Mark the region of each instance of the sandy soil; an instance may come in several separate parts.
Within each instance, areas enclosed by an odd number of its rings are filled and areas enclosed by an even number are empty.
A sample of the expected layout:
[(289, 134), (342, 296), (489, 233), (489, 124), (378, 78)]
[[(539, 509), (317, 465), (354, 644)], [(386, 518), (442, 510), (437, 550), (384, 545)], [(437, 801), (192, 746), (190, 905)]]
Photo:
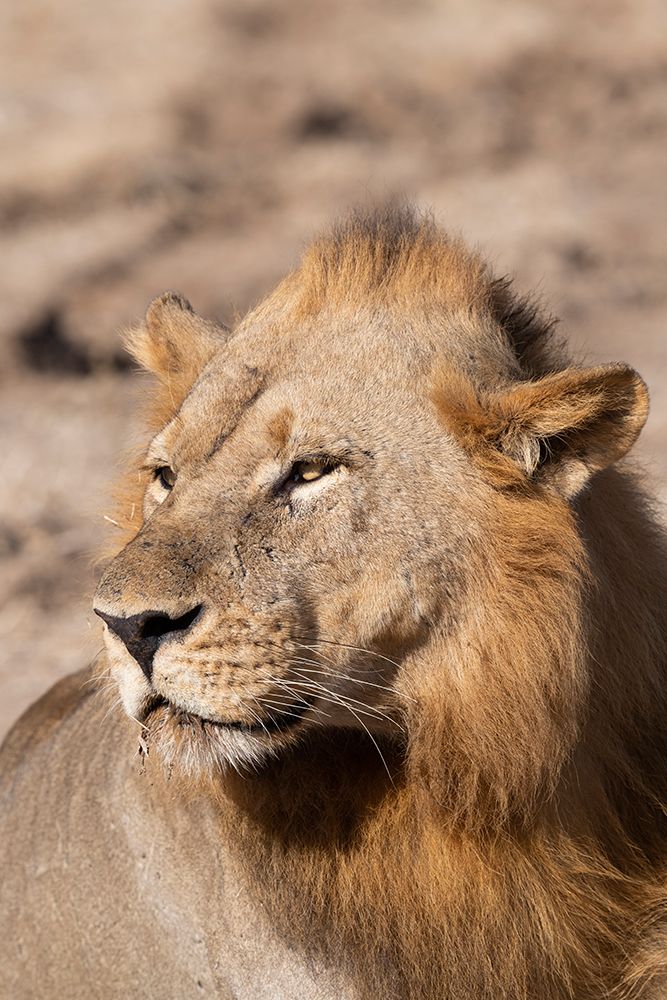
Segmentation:
[(335, 5), (316, 0), (118, 0), (112, 7), (73, 0), (26, 0), (0, 8), (0, 433), (0, 730), (59, 675), (84, 664), (95, 651), (99, 633), (88, 611), (96, 572), (91, 559), (105, 530), (105, 499), (119, 456), (132, 440), (131, 415), (142, 385), (122, 355), (117, 331), (143, 313), (148, 300), (168, 287), (183, 290), (201, 312), (228, 320), (262, 294), (294, 260), (310, 235), (353, 203), (400, 192), (433, 209), (444, 223), (479, 245), (524, 288), (539, 287), (584, 359), (625, 359), (642, 371), (652, 389), (653, 411), (639, 450), (667, 495), (667, 229), (665, 219), (667, 156), (667, 6), (660, 0), (561, 0), (557, 3), (483, 0), (339, 0)]

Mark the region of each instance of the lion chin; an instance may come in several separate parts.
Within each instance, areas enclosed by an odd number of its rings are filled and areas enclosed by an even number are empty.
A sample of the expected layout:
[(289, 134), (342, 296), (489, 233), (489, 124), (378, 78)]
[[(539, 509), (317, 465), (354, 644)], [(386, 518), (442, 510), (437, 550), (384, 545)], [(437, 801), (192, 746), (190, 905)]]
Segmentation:
[(255, 771), (280, 752), (297, 744), (309, 726), (306, 718), (314, 699), (303, 700), (282, 711), (274, 711), (264, 716), (256, 715), (256, 721), (222, 720), (188, 710), (159, 695), (151, 695), (142, 706), (131, 711), (126, 706), (126, 712), (141, 728), (139, 740), (139, 753), (153, 755), (166, 767), (169, 775), (176, 769), (186, 777), (212, 777), (231, 768), (242, 774), (250, 769)]
[(160, 698), (149, 705), (144, 715), (136, 720), (141, 723), (140, 752), (153, 755), (171, 772), (175, 769), (189, 778), (212, 776), (232, 768), (241, 773), (248, 769), (255, 770), (276, 754), (278, 747), (271, 730), (259, 724), (253, 725), (240, 722), (223, 722), (203, 717), (175, 706)]

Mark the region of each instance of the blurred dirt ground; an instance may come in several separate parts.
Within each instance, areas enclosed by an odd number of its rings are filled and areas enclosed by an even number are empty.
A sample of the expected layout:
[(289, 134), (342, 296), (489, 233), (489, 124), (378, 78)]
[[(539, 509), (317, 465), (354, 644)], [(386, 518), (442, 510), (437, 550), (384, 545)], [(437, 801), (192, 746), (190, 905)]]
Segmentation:
[(667, 163), (667, 7), (662, 0), (530, 0), (337, 0), (142, 0), (102, 5), (73, 0), (23, 0), (0, 7), (0, 731), (59, 675), (83, 665), (97, 648), (98, 632), (88, 613), (95, 575), (91, 558), (105, 531), (105, 498), (119, 456), (132, 440), (131, 415), (142, 384), (122, 355), (117, 331), (142, 314), (150, 298), (168, 288), (183, 290), (201, 313), (228, 319), (254, 301), (292, 264), (309, 236), (354, 203), (397, 193), (408, 194), (489, 254), (500, 271), (514, 272), (520, 288), (538, 287), (585, 360), (622, 359), (633, 363), (649, 381), (654, 407), (639, 451), (653, 468), (663, 497), (667, 478), (667, 228), (665, 222)]

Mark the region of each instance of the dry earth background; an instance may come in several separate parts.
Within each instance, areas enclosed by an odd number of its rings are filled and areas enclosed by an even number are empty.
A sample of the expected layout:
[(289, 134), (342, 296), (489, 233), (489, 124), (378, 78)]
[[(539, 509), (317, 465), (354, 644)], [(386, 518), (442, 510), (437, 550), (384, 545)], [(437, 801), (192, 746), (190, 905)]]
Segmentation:
[(667, 6), (663, 0), (449, 0), (215, 2), (205, 0), (117, 0), (112, 5), (70, 0), (23, 0), (0, 6), (0, 429), (0, 730), (58, 676), (87, 662), (99, 639), (88, 609), (95, 576), (91, 558), (105, 531), (105, 497), (119, 457), (132, 440), (131, 417), (141, 386), (121, 352), (117, 331), (142, 314), (151, 297), (170, 287), (184, 291), (200, 312), (228, 320), (253, 302), (291, 265), (310, 236), (352, 203), (403, 191), (490, 254), (499, 270), (514, 272), (521, 288), (538, 286), (584, 360), (625, 359), (649, 380), (654, 405), (640, 451), (653, 467), (664, 499), (667, 479), (667, 218)]

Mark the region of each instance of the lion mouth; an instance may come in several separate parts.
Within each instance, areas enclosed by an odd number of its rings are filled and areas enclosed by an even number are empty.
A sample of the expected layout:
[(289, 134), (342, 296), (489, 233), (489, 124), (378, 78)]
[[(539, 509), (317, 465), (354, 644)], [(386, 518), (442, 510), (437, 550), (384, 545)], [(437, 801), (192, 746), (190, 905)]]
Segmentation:
[(147, 705), (140, 720), (143, 725), (150, 717), (162, 709), (180, 726), (187, 727), (197, 726), (206, 729), (215, 729), (241, 732), (253, 735), (269, 735), (290, 729), (299, 724), (314, 702), (315, 697), (306, 697), (280, 711), (276, 710), (256, 722), (251, 723), (240, 720), (217, 720), (188, 711), (174, 704), (161, 695), (156, 695)]

